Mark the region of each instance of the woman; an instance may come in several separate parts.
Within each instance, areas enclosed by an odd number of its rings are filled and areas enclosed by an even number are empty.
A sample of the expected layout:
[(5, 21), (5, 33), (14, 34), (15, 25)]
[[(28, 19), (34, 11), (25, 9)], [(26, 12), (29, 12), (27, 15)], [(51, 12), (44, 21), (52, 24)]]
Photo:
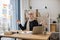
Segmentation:
[(38, 23), (36, 19), (35, 21), (34, 14), (33, 12), (29, 12), (28, 15), (28, 21), (26, 21), (23, 27), (18, 19), (17, 22), (18, 24), (19, 22), (19, 27), (23, 30), (32, 31), (33, 29), (33, 27), (38, 26)]

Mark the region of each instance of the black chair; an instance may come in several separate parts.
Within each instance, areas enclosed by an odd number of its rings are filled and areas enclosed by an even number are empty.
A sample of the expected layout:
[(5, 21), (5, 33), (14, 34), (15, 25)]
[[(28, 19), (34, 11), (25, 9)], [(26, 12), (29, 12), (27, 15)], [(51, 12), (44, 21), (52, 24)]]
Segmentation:
[(59, 33), (52, 33), (50, 37), (49, 36), (49, 40), (59, 40)]

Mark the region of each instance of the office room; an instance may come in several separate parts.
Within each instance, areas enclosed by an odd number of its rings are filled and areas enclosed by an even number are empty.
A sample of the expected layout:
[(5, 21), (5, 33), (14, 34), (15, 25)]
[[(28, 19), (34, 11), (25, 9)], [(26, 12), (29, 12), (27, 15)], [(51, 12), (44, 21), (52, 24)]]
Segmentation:
[(0, 0), (0, 40), (60, 40), (60, 0)]

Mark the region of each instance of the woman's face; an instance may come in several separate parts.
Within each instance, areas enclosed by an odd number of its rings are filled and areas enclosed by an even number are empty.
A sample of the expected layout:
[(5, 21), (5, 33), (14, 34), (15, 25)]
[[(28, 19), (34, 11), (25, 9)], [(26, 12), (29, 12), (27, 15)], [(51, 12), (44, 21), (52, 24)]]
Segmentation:
[(29, 19), (33, 19), (34, 18), (34, 14), (33, 13), (29, 13), (28, 15)]

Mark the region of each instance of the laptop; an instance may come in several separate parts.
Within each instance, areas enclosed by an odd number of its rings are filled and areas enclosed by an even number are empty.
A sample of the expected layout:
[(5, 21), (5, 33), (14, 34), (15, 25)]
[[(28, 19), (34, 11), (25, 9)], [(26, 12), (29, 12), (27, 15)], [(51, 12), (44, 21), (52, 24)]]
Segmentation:
[(35, 34), (43, 34), (44, 30), (44, 27), (42, 26), (35, 26), (33, 29), (32, 33)]

